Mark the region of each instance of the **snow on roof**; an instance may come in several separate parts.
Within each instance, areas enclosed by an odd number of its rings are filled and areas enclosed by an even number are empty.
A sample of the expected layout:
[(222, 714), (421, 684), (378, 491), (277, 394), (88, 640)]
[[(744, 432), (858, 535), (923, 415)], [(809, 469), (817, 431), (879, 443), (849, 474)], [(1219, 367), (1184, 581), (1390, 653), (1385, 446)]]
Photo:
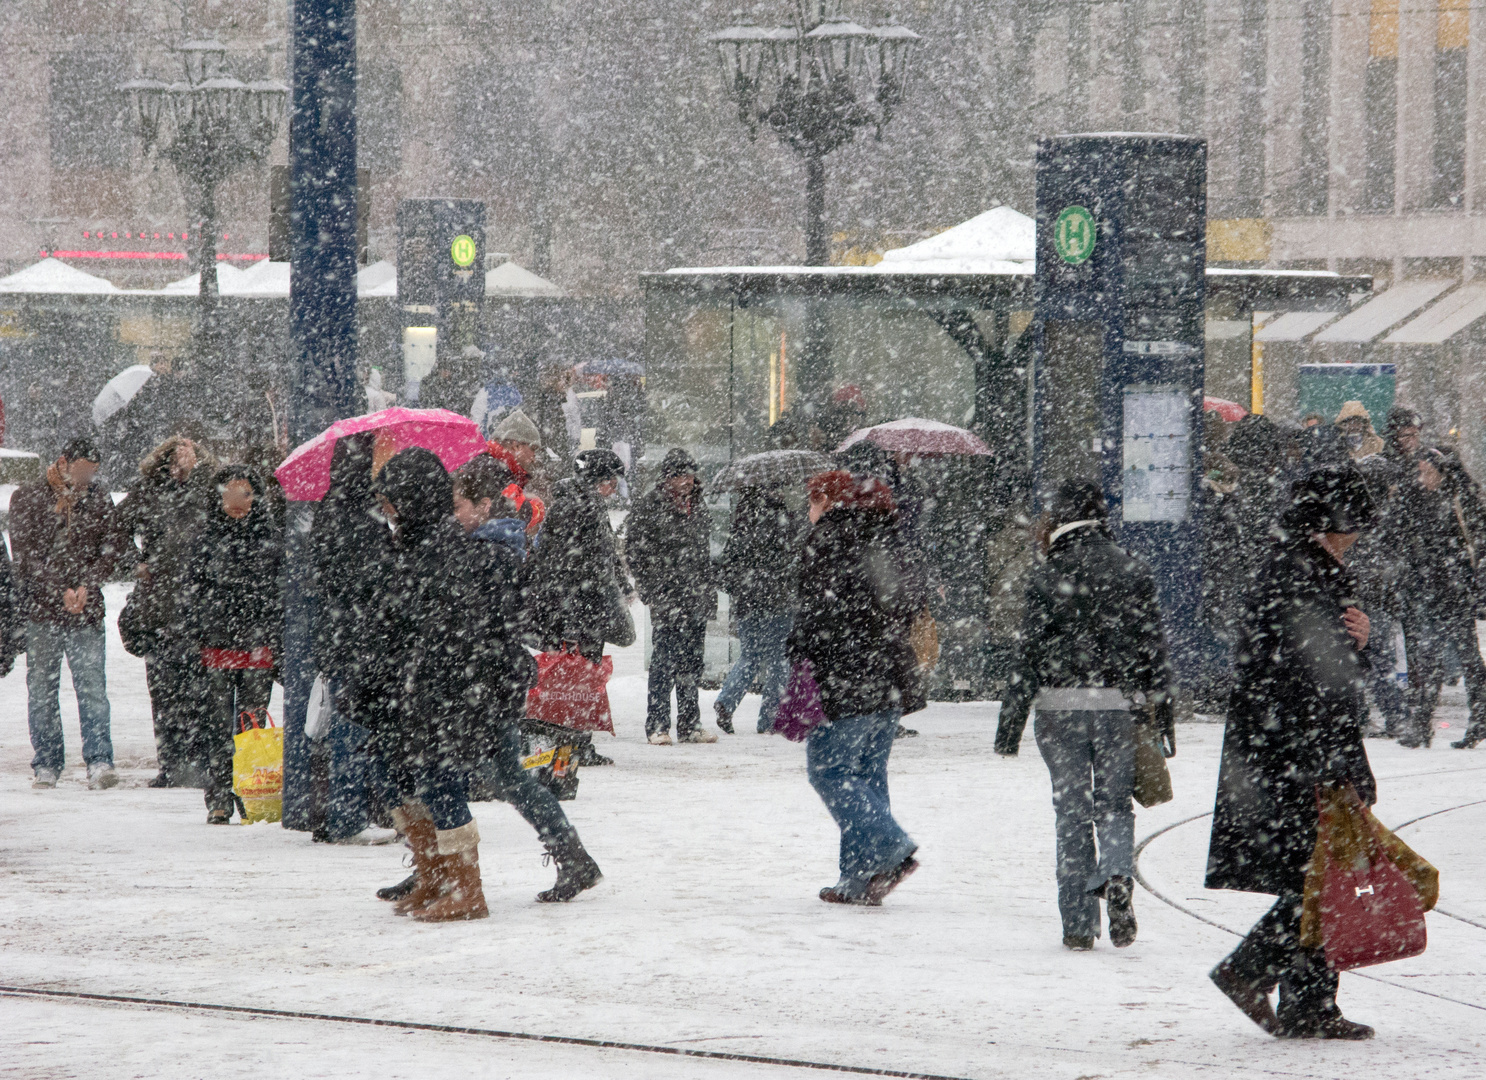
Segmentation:
[[(169, 283), (160, 289), (151, 291), (158, 294), (169, 295), (194, 295), (200, 292), (200, 272)], [(219, 262), (217, 266), (218, 291), (220, 295), (231, 295), (240, 279), (246, 272), (237, 269), (226, 262)]]
[(1399, 283), (1351, 312), (1315, 336), (1312, 340), (1318, 343), (1363, 343), (1371, 341), (1402, 321), (1456, 283), (1450, 279), (1423, 279)]
[(485, 295), (499, 297), (561, 297), (566, 295), (562, 289), (553, 283), (529, 271), (512, 261), (507, 261), (485, 273)]
[(122, 291), (106, 279), (89, 274), (55, 258), (48, 257), (0, 280), (0, 292), (24, 293), (79, 294), (114, 294)]
[(1384, 339), (1384, 344), (1442, 344), (1486, 315), (1486, 283), (1471, 283), (1448, 295)]
[[(885, 252), (881, 262), (891, 267), (887, 272), (926, 270), (929, 263), (937, 273), (996, 273), (1005, 271), (980, 268), (1001, 263), (1026, 264), (1026, 272), (1032, 272), (1035, 264), (1036, 238), (1035, 220), (1004, 205), (981, 214), (922, 241)], [(951, 265), (964, 266), (964, 269), (950, 270)]]
[(288, 262), (271, 261), (266, 259), (256, 263), (236, 277), (224, 282), (219, 280), (222, 294), (263, 297), (288, 297), (290, 290), (290, 266)]
[(1298, 311), (1283, 314), (1254, 333), (1253, 340), (1259, 343), (1300, 341), (1332, 320), (1340, 313), (1329, 311)]
[(358, 271), (357, 278), (358, 295), (364, 297), (396, 297), (396, 268), (392, 262), (384, 259), (371, 264)]

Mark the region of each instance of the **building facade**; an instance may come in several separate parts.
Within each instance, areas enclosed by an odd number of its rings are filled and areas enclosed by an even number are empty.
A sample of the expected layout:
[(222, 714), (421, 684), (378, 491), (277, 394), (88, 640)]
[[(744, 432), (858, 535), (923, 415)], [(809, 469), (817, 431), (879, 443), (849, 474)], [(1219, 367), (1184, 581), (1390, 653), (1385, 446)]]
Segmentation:
[[(868, 24), (896, 16), (923, 36), (905, 103), (879, 141), (864, 133), (828, 161), (828, 210), (838, 259), (864, 258), (953, 224), (1000, 202), (1031, 209), (1033, 141), (1038, 134), (1079, 130), (1167, 130), (1208, 136), (1214, 261), (1373, 273), (1381, 284), (1423, 274), (1468, 279), (1486, 263), (1486, 236), (1481, 13), (1464, 0), (921, 0), (905, 6), (874, 0), (843, 0), (843, 11)], [(804, 166), (765, 131), (751, 142), (726, 98), (704, 35), (735, 20), (735, 0), (363, 0), (359, 5), (358, 164), (370, 172), (369, 259), (392, 254), (398, 198), (447, 194), (487, 200), (490, 249), (503, 251), (577, 295), (635, 296), (639, 272), (675, 265), (790, 263), (803, 257)], [(239, 78), (286, 78), (286, 0), (11, 0), (0, 9), (6, 52), (0, 82), (8, 108), (0, 130), (0, 271), (10, 272), (51, 251), (125, 286), (185, 276), (191, 206), (166, 164), (141, 156), (118, 84), (137, 74), (178, 78), (170, 46), (192, 37), (219, 36)], [(263, 256), (269, 249), (270, 165), (284, 162), (283, 136), (268, 161), (242, 170), (219, 195), (223, 255)], [(785, 21), (791, 6), (777, 0), (749, 11), (758, 22)]]

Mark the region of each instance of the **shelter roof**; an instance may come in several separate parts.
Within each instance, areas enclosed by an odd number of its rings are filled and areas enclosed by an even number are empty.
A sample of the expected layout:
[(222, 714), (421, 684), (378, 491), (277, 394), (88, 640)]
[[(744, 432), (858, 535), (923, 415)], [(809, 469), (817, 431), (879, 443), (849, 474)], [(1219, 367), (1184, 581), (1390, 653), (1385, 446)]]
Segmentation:
[(49, 257), (0, 279), (0, 292), (19, 293), (82, 294), (114, 294), (122, 291), (104, 278), (89, 274), (55, 258)]
[(1384, 344), (1442, 344), (1486, 316), (1486, 283), (1469, 283), (1448, 295), (1384, 339)]
[(1401, 322), (1455, 284), (1453, 279), (1420, 279), (1399, 283), (1354, 310), (1316, 335), (1312, 340), (1318, 343), (1366, 343), (1374, 340)]

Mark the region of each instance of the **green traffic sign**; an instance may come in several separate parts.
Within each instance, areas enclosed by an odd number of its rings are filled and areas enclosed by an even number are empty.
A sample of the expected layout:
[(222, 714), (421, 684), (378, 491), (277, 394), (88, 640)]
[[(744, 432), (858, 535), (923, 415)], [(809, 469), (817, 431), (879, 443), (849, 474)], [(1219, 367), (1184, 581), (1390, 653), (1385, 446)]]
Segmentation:
[(1083, 206), (1071, 205), (1062, 210), (1055, 221), (1053, 238), (1057, 253), (1069, 265), (1079, 265), (1089, 258), (1095, 247), (1095, 224), (1092, 214)]
[(475, 261), (477, 250), (476, 243), (472, 237), (466, 234), (462, 234), (454, 238), (450, 250), (451, 257), (454, 263), (461, 268), (468, 267)]

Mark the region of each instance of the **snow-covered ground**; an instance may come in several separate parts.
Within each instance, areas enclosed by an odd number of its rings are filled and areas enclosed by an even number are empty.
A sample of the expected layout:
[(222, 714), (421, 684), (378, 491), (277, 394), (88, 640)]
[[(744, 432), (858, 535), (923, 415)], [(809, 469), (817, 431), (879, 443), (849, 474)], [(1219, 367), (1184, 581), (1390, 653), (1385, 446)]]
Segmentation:
[[(22, 668), (0, 684), (0, 984), (521, 1031), (973, 1078), (1258, 1077), (1482, 1077), (1486, 1058), (1486, 804), (1428, 817), (1402, 834), (1442, 871), (1444, 915), (1430, 915), (1431, 949), (1421, 958), (1343, 976), (1341, 1001), (1348, 1015), (1379, 1028), (1369, 1044), (1288, 1043), (1268, 1039), (1211, 988), (1205, 973), (1235, 942), (1233, 936), (1139, 891), (1140, 940), (1128, 950), (1063, 951), (1053, 889), (1052, 822), (1047, 776), (1029, 735), (1017, 760), (993, 755), (994, 704), (936, 705), (910, 719), (923, 737), (898, 743), (893, 756), (894, 809), (921, 846), (923, 869), (879, 910), (827, 907), (814, 894), (834, 880), (835, 828), (805, 780), (803, 747), (752, 734), (757, 697), (740, 709), (737, 735), (710, 746), (651, 747), (642, 741), (644, 683), (636, 648), (621, 654), (611, 692), (619, 737), (603, 745), (618, 766), (586, 770), (570, 813), (607, 875), (602, 886), (569, 905), (536, 905), (532, 895), (551, 880), (531, 831), (503, 804), (478, 805), (489, 920), (432, 927), (397, 918), (371, 892), (403, 876), (399, 849), (326, 846), (276, 826), (208, 827), (199, 792), (147, 790), (154, 755), (142, 666), (112, 640), (108, 665), (121, 787), (90, 793), (74, 763), (56, 791), (31, 791)], [(253, 1073), (346, 1077), (807, 1077), (807, 1069), (329, 1023), (0, 995), (0, 1076), (199, 1077)], [(1486, 751), (1458, 753), (1442, 738), (1427, 752), (1371, 742), (1384, 822), (1396, 823), (1486, 797)], [(1207, 822), (1195, 819), (1156, 838), (1141, 858), (1152, 887), (1213, 923), (1244, 930), (1267, 904), (1264, 898), (1202, 890)], [(1210, 811), (1221, 729), (1198, 724), (1181, 729), (1173, 803), (1139, 814), (1138, 836)], [(68, 762), (78, 763), (77, 720), (66, 691)], [(1442, 715), (1456, 736), (1463, 720), (1458, 694)], [(110, 586), (111, 614), (123, 594)]]

